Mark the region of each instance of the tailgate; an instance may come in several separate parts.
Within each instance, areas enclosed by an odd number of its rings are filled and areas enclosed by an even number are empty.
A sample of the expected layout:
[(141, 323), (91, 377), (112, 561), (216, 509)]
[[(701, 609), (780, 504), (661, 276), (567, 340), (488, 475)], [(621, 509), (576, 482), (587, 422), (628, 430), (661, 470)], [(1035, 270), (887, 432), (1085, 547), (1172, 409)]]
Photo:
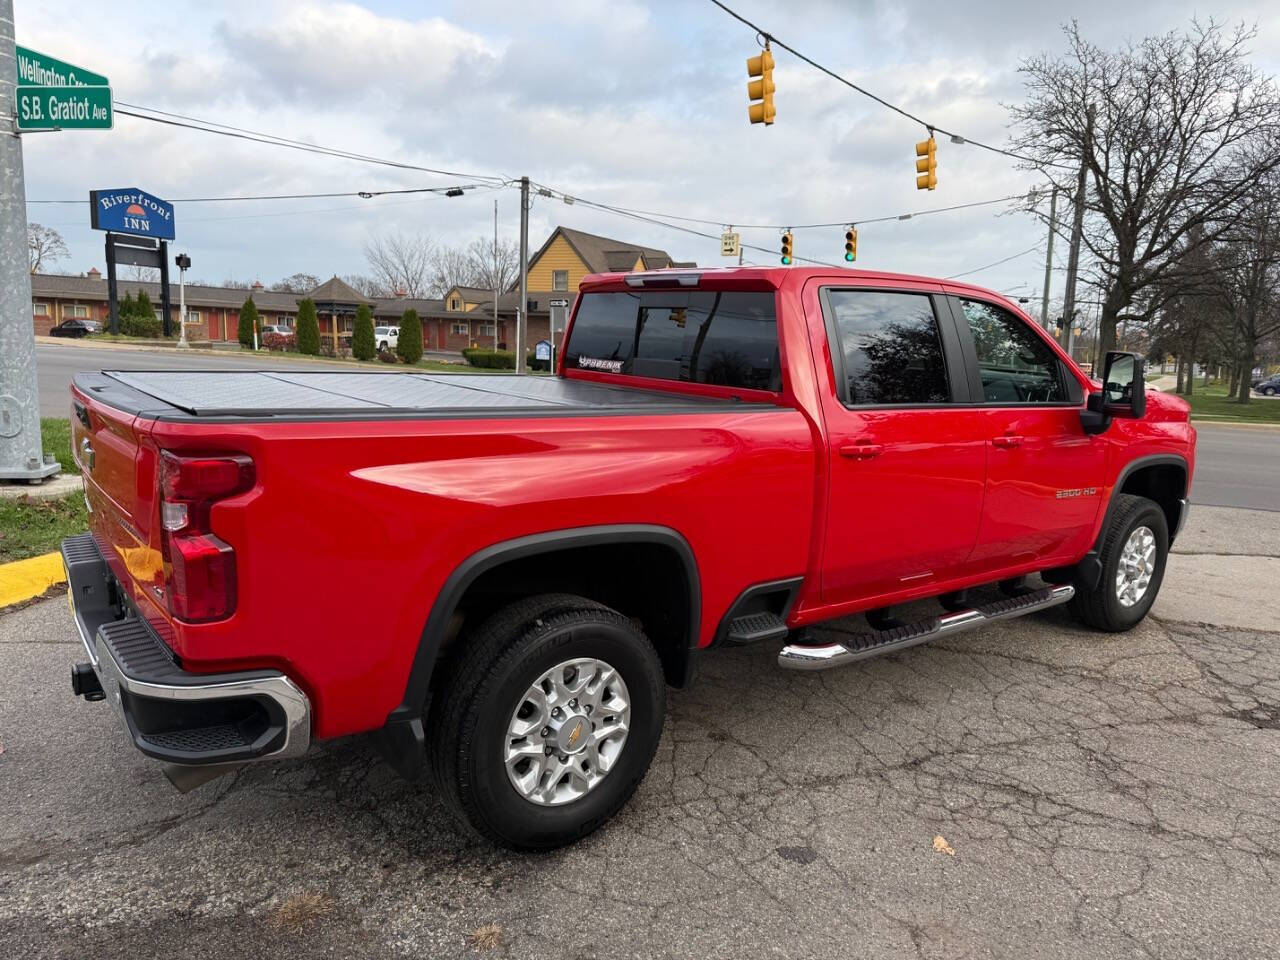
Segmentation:
[(129, 593), (135, 596), (144, 586), (163, 587), (163, 571), (155, 520), (156, 512), (158, 455), (148, 436), (151, 424), (134, 413), (112, 407), (73, 386), (71, 427), (73, 455), (81, 468), (90, 515), (90, 528), (112, 571)]

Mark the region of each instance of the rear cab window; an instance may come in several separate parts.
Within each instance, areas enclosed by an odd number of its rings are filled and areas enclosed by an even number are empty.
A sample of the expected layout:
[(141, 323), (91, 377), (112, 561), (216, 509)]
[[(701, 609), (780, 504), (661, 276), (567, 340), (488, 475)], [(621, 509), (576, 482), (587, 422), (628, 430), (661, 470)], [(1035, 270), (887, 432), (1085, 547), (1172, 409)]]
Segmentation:
[(614, 292), (589, 292), (582, 294), (565, 349), (564, 369), (775, 392), (781, 391), (781, 368), (774, 292), (646, 289)]

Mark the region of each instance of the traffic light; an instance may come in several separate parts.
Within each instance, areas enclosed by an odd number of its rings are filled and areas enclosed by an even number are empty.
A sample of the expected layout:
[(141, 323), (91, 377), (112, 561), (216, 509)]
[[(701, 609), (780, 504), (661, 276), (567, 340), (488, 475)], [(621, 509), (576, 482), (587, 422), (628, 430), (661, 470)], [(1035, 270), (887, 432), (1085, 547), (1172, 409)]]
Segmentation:
[(846, 232), (845, 237), (846, 241), (845, 248), (845, 259), (848, 263), (856, 261), (857, 249), (857, 228), (851, 226)]
[(918, 158), (916, 162), (917, 175), (916, 180), (917, 188), (921, 190), (935, 190), (937, 183), (937, 177), (936, 142), (932, 134), (927, 140), (918, 142), (916, 146), (916, 154)]
[(747, 59), (748, 77), (755, 78), (748, 83), (749, 105), (749, 119), (752, 124), (761, 123), (772, 125), (775, 117), (773, 95), (776, 89), (773, 79), (774, 58), (767, 45), (760, 55)]
[(789, 230), (782, 235), (781, 244), (781, 263), (785, 265), (791, 265), (793, 262), (793, 235)]

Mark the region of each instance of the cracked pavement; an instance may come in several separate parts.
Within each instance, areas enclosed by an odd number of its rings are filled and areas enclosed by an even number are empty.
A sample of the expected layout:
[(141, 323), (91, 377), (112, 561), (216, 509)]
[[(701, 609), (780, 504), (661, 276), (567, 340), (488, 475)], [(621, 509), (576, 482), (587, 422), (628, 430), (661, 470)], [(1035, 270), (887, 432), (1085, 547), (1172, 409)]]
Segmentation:
[(776, 646), (710, 653), (692, 690), (675, 693), (657, 759), (633, 801), (614, 822), (576, 847), (540, 856), (516, 856), (471, 839), (455, 827), (427, 788), (399, 782), (362, 737), (323, 745), (301, 761), (245, 768), (183, 797), (127, 744), (109, 707), (72, 698), (66, 674), (79, 649), (61, 597), (0, 616), (0, 952), (14, 957), (277, 956), (446, 957), (1076, 957), (1274, 958), (1280, 933), (1280, 638), (1274, 621), (1280, 589), (1280, 513), (1198, 507), (1176, 549), (1154, 615), (1129, 634), (1105, 635), (1082, 630), (1060, 609), (827, 673), (795, 674), (776, 669)]

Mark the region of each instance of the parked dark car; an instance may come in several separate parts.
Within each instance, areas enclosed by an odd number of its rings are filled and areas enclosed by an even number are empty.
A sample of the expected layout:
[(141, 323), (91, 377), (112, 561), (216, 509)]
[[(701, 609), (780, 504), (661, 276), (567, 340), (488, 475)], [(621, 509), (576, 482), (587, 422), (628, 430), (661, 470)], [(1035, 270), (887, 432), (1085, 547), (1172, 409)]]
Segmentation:
[(49, 335), (55, 337), (80, 338), (92, 333), (96, 334), (102, 332), (102, 326), (100, 322), (82, 318), (74, 318), (65, 321), (51, 328)]
[(1274, 396), (1280, 393), (1280, 374), (1275, 374), (1259, 381), (1254, 384), (1254, 390), (1263, 395), (1268, 396)]

